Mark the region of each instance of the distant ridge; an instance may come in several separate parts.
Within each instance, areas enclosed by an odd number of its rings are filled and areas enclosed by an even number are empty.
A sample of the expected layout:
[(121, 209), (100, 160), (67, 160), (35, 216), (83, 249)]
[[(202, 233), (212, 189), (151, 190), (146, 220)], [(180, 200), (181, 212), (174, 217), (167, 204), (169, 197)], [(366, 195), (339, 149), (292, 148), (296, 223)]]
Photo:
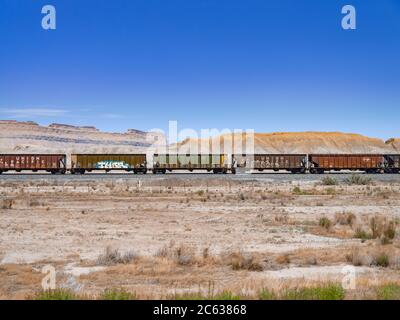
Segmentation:
[(65, 124), (54, 123), (47, 126), (42, 126), (34, 122), (27, 121), (23, 122), (19, 122), (14, 120), (0, 120), (0, 153), (7, 153), (19, 152), (24, 153), (42, 153), (53, 152), (70, 154), (71, 153), (131, 153), (144, 152), (156, 141), (162, 140), (159, 134), (145, 132), (138, 130), (131, 129), (124, 133), (114, 133), (102, 132), (93, 126), (76, 126)]
[[(335, 132), (291, 132), (257, 133), (254, 134), (254, 153), (285, 153), (289, 154), (302, 153), (336, 153), (340, 154), (349, 153), (400, 153), (400, 139), (390, 139), (386, 142), (381, 139), (368, 137), (359, 134)], [(234, 149), (234, 153), (242, 153), (246, 146), (246, 140), (250, 137), (243, 134), (230, 134), (206, 139), (188, 139), (172, 147), (176, 149), (182, 150), (191, 148), (192, 150), (197, 147), (200, 150), (208, 145), (218, 145), (218, 140), (220, 144), (221, 152), (224, 152), (224, 146)], [(242, 150), (238, 150), (238, 146), (242, 141)]]
[[(165, 140), (161, 134), (151, 133), (129, 128), (126, 133), (115, 133), (103, 132), (93, 126), (77, 126), (54, 123), (48, 126), (43, 126), (31, 121), (20, 122), (13, 120), (0, 120), (0, 153), (9, 153), (17, 152), (26, 153), (44, 153), (48, 152), (67, 153), (135, 153), (146, 152), (150, 146)], [(353, 133), (331, 132), (288, 132), (254, 133), (254, 152), (259, 153), (372, 153), (400, 153), (400, 138), (391, 138), (386, 141)], [(209, 139), (187, 139), (178, 144), (170, 146), (170, 152), (183, 151), (188, 149), (195, 150), (203, 150), (200, 146), (215, 145), (221, 144), (220, 152), (224, 152), (224, 144), (232, 147), (242, 143), (242, 149), (233, 151), (242, 153), (245, 148), (247, 136), (243, 134), (233, 134), (213, 137)]]

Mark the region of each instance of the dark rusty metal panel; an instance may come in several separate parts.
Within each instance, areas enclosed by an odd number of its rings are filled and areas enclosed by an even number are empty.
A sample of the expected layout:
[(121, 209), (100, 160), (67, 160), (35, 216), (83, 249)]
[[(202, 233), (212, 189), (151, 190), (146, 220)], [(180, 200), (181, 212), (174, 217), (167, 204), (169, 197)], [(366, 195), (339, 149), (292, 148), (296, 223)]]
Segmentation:
[[(258, 170), (277, 170), (281, 169), (284, 170), (301, 169), (305, 168), (307, 155), (305, 154), (257, 154), (246, 156), (246, 166)], [(243, 163), (243, 160), (240, 161)]]
[(65, 169), (66, 161), (66, 155), (60, 154), (0, 154), (0, 170), (42, 170), (61, 169)]
[(327, 170), (356, 169), (377, 169), (381, 168), (384, 162), (384, 156), (380, 154), (312, 154), (308, 156), (310, 162), (314, 167)]

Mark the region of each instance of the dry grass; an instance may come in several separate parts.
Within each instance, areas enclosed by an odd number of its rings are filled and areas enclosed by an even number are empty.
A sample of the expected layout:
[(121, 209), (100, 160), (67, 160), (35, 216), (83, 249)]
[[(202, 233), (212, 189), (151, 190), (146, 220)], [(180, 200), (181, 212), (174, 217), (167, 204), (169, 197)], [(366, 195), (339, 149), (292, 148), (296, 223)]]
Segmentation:
[(390, 267), (396, 269), (400, 267), (400, 250), (393, 246), (387, 246), (375, 245), (371, 247), (355, 247), (348, 253), (346, 257), (347, 261), (351, 263), (356, 266), (366, 266), (370, 267), (374, 266), (386, 268)]
[[(106, 269), (77, 277), (76, 281), (84, 286), (88, 293), (100, 296), (107, 287), (111, 296), (118, 296), (120, 289), (135, 294), (135, 298), (157, 297), (164, 298), (176, 292), (177, 297), (198, 292), (201, 286), (201, 295), (207, 297), (207, 283), (215, 281), (215, 295), (225, 291), (224, 295), (256, 298), (259, 291), (270, 284), (269, 274), (283, 274), (282, 287), (272, 288), (280, 299), (285, 285), (291, 283), (290, 278), (294, 267), (321, 269), (321, 282), (331, 276), (330, 271), (350, 260), (358, 265), (368, 266), (391, 281), (397, 279), (395, 273), (400, 261), (397, 222), (393, 217), (400, 203), (400, 186), (397, 182), (368, 186), (340, 186), (331, 188), (302, 182), (269, 183), (257, 181), (238, 183), (232, 181), (228, 190), (227, 180), (193, 181), (183, 186), (182, 180), (174, 178), (157, 181), (145, 181), (139, 191), (131, 180), (111, 184), (108, 190), (100, 180), (88, 186), (87, 182), (43, 183), (36, 181), (24, 184), (24, 194), (13, 190), (21, 187), (21, 183), (7, 183), (8, 190), (0, 189), (2, 199), (14, 199), (10, 211), (2, 209), (0, 222), (2, 250), (10, 260), (18, 254), (23, 259), (31, 257), (36, 260), (56, 256), (60, 263), (72, 262), (90, 267), (96, 263), (97, 253), (109, 244), (121, 248), (134, 248), (141, 255), (131, 257), (120, 250), (105, 250), (99, 261)], [(32, 288), (26, 279), (19, 283), (19, 276), (1, 272), (0, 296), (13, 297), (40, 287), (41, 273)], [(352, 239), (358, 229), (366, 241)], [(291, 285), (291, 289), (311, 286), (309, 280), (303, 285)], [(324, 222), (319, 225), (320, 216), (330, 220), (330, 225)], [(365, 286), (374, 298), (373, 285)], [(300, 186), (297, 194), (293, 194), (293, 184)], [(354, 254), (349, 246), (361, 247)], [(73, 253), (79, 253), (78, 257), (68, 258)], [(165, 246), (172, 238), (175, 242)], [(246, 248), (239, 251), (231, 248)], [(384, 198), (383, 193), (392, 195)], [(248, 272), (253, 270), (266, 272)]]
[(262, 264), (259, 258), (252, 254), (245, 254), (241, 251), (237, 251), (226, 255), (225, 259), (227, 264), (231, 266), (233, 270), (240, 270), (257, 271), (261, 271), (264, 269)]
[(345, 212), (341, 213), (337, 213), (335, 216), (335, 224), (344, 225), (348, 225), (351, 227), (352, 227), (356, 220), (356, 216), (352, 213), (348, 212)]
[(0, 202), (0, 208), (3, 209), (12, 209), (14, 202), (12, 199), (1, 199)]
[(357, 238), (365, 240), (368, 239), (380, 239), (381, 243), (384, 245), (392, 243), (396, 236), (397, 223), (395, 221), (383, 216), (374, 216), (369, 219), (368, 226), (369, 229), (366, 229), (366, 226), (358, 226), (355, 231), (354, 238)]
[[(196, 248), (182, 244), (177, 246), (172, 242), (167, 246), (165, 246), (158, 250), (155, 255), (156, 257), (167, 258), (173, 261), (179, 265), (190, 265), (198, 263), (202, 260), (201, 257), (196, 256)], [(203, 260), (208, 258), (208, 248), (205, 248), (203, 252)]]
[[(205, 292), (201, 291), (178, 293), (164, 295), (158, 298), (169, 300), (239, 300), (243, 299), (260, 300), (339, 300), (361, 298), (375, 300), (400, 300), (400, 285), (396, 282), (389, 282), (379, 285), (365, 287), (361, 286), (354, 292), (344, 290), (340, 284), (327, 282), (308, 285), (302, 284), (290, 287), (285, 287), (278, 289), (262, 288), (252, 294), (248, 294), (244, 295), (230, 290), (223, 290), (216, 292), (212, 289)], [(140, 299), (135, 292), (131, 292), (124, 289), (107, 289), (97, 294), (79, 294), (67, 289), (55, 289), (57, 290), (41, 291), (34, 294), (25, 296), (25, 299), (36, 300), (131, 300)], [(147, 296), (143, 299), (153, 299), (155, 296)]]
[(126, 264), (130, 263), (135, 260), (138, 256), (137, 255), (134, 251), (130, 251), (123, 254), (122, 255), (118, 249), (114, 249), (110, 247), (107, 247), (104, 251), (97, 259), (97, 265), (103, 266), (107, 266), (119, 264)]
[(372, 184), (372, 179), (369, 177), (363, 176), (359, 174), (352, 174), (352, 175), (345, 179), (344, 182), (349, 185), (368, 185)]
[(334, 178), (330, 176), (326, 176), (321, 180), (321, 184), (327, 186), (332, 186), (337, 185), (339, 184), (337, 180), (337, 179)]
[(330, 219), (326, 217), (323, 217), (319, 219), (319, 226), (327, 230), (331, 229), (332, 223)]

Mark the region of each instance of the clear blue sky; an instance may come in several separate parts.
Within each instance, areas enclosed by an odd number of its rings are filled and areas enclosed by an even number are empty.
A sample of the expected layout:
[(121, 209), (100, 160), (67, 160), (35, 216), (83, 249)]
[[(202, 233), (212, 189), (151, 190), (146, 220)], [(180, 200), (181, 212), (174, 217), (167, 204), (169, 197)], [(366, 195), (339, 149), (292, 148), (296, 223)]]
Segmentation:
[[(251, 128), (258, 132), (319, 130), (353, 132), (384, 138), (400, 135), (400, 1), (396, 0), (186, 0), (0, 0), (0, 119), (34, 120), (42, 124), (57, 122), (81, 125), (94, 125), (103, 130), (124, 131), (128, 128), (147, 130), (153, 128), (166, 128), (169, 120), (177, 120), (180, 128)], [(54, 4), (57, 10), (57, 30), (47, 32), (41, 28), (41, 7), (46, 4)], [(344, 31), (341, 27), (341, 7), (350, 3), (357, 8), (357, 31)]]

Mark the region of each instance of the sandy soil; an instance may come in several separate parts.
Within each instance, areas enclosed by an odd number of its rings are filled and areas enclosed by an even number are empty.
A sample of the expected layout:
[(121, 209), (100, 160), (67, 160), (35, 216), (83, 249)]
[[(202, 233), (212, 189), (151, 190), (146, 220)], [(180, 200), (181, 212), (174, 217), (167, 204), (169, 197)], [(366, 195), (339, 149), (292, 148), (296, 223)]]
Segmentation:
[[(134, 292), (141, 298), (164, 297), (179, 292), (210, 290), (210, 283), (215, 291), (230, 290), (241, 293), (252, 293), (264, 287), (280, 288), (301, 283), (308, 285), (315, 282), (340, 282), (343, 277), (343, 268), (350, 265), (355, 267), (358, 282), (366, 286), (400, 281), (400, 261), (398, 227), (400, 219), (400, 182), (376, 182), (366, 186), (349, 186), (342, 183), (335, 186), (323, 186), (319, 182), (299, 181), (295, 184), (283, 181), (244, 181), (224, 179), (193, 179), (166, 177), (154, 179), (75, 180), (58, 182), (52, 179), (23, 181), (10, 179), (0, 182), (0, 297), (10, 299), (23, 299), (41, 290), (42, 266), (50, 264), (57, 269), (57, 285), (87, 294), (95, 294), (107, 288), (122, 288)], [(100, 258), (107, 248), (118, 251), (121, 256), (129, 256), (128, 261), (104, 262)], [(359, 231), (372, 232), (371, 218), (377, 224), (374, 239), (358, 239), (355, 234)], [(387, 226), (395, 226), (395, 236), (383, 241)], [(381, 266), (375, 262), (383, 254), (387, 255), (388, 265)], [(329, 227), (321, 223), (321, 219), (329, 220)]]

